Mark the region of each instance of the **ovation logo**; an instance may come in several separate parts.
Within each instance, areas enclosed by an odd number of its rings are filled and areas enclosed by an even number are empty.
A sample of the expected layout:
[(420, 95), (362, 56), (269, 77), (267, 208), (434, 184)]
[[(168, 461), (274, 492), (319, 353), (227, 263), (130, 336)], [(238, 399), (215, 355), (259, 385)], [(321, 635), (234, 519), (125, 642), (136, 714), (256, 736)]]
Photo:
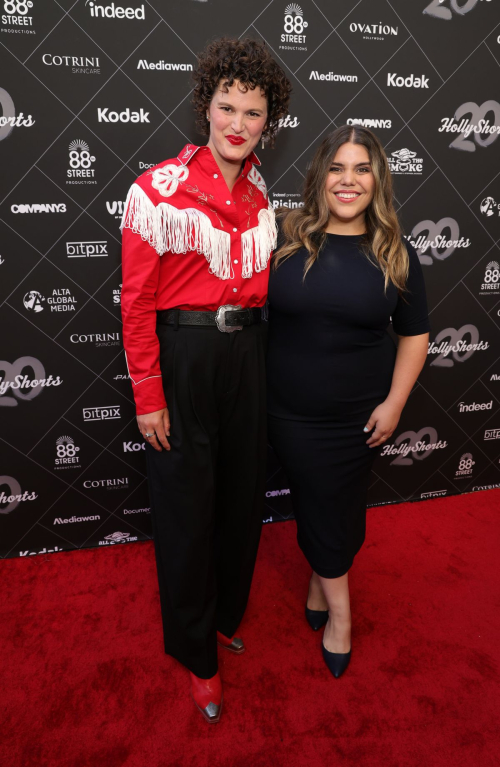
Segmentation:
[(321, 74), (316, 70), (310, 72), (309, 80), (331, 81), (338, 82), (357, 82), (359, 78), (355, 75), (343, 75), (335, 74), (331, 71), (326, 74)]
[(36, 122), (30, 114), (26, 118), (22, 111), (16, 117), (16, 112), (13, 100), (5, 89), (0, 88), (0, 104), (3, 114), (0, 118), (0, 140), (7, 138), (15, 127), (31, 127)]
[(350, 24), (349, 29), (351, 33), (360, 33), (363, 35), (363, 39), (369, 39), (384, 40), (386, 36), (398, 36), (398, 27), (394, 27), (380, 23), (378, 24), (368, 24), (354, 23), (354, 22)]
[[(470, 358), (477, 351), (489, 349), (489, 342), (479, 341), (479, 331), (477, 327), (471, 324), (466, 324), (457, 330), (451, 327), (444, 329), (438, 333), (434, 341), (429, 343), (428, 348), (428, 355), (440, 355), (431, 362), (431, 366), (446, 367), (454, 367), (454, 361), (461, 363)], [(450, 353), (453, 359), (449, 359)], [(469, 340), (465, 340), (468, 335)]]
[(109, 111), (109, 108), (98, 108), (97, 112), (98, 120), (99, 122), (112, 123), (116, 123), (119, 121), (123, 123), (133, 122), (134, 123), (150, 123), (149, 116), (150, 113), (145, 111), (142, 107), (139, 111), (132, 111), (127, 107), (125, 110), (119, 113), (115, 111)]
[[(10, 476), (5, 475), (0, 477), (0, 514), (7, 514), (14, 510), (21, 502), (34, 500), (39, 496), (34, 492), (25, 491), (23, 492), (19, 483), (16, 479)], [(7, 493), (3, 488), (7, 487)]]
[(393, 444), (388, 444), (384, 446), (380, 454), (382, 456), (396, 456), (390, 465), (407, 466), (412, 465), (414, 460), (420, 461), (430, 456), (433, 451), (437, 449), (445, 449), (448, 445), (447, 441), (438, 440), (437, 430), (430, 426), (421, 428), (419, 432), (415, 432), (410, 430), (399, 435), (396, 439)]
[(86, 0), (85, 6), (89, 6), (90, 12), (92, 17), (96, 18), (100, 17), (104, 18), (125, 19), (132, 19), (145, 20), (145, 8), (144, 4), (136, 8), (118, 6), (113, 2), (106, 6), (101, 5), (97, 5), (91, 0)]
[(66, 204), (63, 203), (59, 204), (33, 204), (15, 204), (11, 205), (11, 210), (14, 214), (37, 213), (66, 213), (67, 211)]
[(411, 88), (429, 88), (429, 78), (424, 75), (416, 76), (412, 74), (406, 77), (399, 76), (395, 73), (387, 73), (387, 86)]
[[(55, 379), (51, 374), (47, 378), (43, 364), (36, 358), (29, 356), (24, 356), (11, 363), (4, 361), (0, 361), (0, 370), (5, 374), (0, 376), (0, 407), (5, 406), (10, 407), (19, 405), (17, 400), (30, 401), (40, 394), (43, 388), (61, 385), (63, 381), (58, 375)], [(33, 379), (23, 371), (31, 369), (34, 375)], [(10, 389), (14, 396), (6, 396)]]

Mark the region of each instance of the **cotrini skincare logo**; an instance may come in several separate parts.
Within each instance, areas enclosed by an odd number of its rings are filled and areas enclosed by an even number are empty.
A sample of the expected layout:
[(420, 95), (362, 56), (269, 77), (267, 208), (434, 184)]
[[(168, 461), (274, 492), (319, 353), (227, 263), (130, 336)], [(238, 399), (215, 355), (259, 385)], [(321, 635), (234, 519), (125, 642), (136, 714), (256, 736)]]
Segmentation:
[(412, 465), (414, 460), (419, 461), (426, 459), (437, 449), (444, 449), (448, 447), (447, 441), (440, 440), (435, 428), (429, 426), (421, 428), (419, 432), (409, 430), (399, 435), (394, 442), (384, 445), (380, 455), (389, 457), (396, 456), (391, 462), (391, 465), (402, 466), (408, 466)]
[[(500, 105), (497, 101), (489, 99), (480, 105), (471, 101), (465, 103), (458, 107), (453, 118), (445, 117), (441, 119), (441, 126), (437, 132), (456, 133), (460, 134), (449, 144), (450, 148), (471, 152), (476, 151), (477, 146), (485, 148), (491, 145), (498, 137), (500, 130)], [(490, 123), (486, 116), (493, 112), (494, 122)]]
[(14, 510), (22, 502), (35, 500), (39, 495), (33, 491), (23, 491), (19, 482), (11, 476), (4, 475), (0, 477), (0, 514), (8, 514)]
[(444, 217), (437, 222), (427, 219), (416, 224), (407, 238), (416, 249), (421, 265), (431, 266), (435, 259), (442, 261), (451, 256), (457, 248), (468, 248), (471, 244), (471, 240), (460, 235), (459, 223), (452, 217)]
[(56, 441), (56, 454), (54, 466), (54, 470), (69, 469), (81, 469), (80, 457), (78, 455), (80, 448), (75, 443), (72, 437), (66, 435), (59, 437)]
[(500, 288), (500, 267), (499, 263), (495, 261), (491, 261), (486, 266), (482, 284), (481, 285), (480, 295), (497, 295)]
[(377, 24), (365, 24), (352, 22), (349, 26), (349, 31), (352, 33), (361, 34), (363, 39), (372, 40), (384, 40), (389, 36), (398, 36), (398, 27), (394, 27), (389, 25), (383, 24), (380, 22)]
[(143, 4), (138, 7), (125, 7), (117, 5), (113, 2), (107, 5), (98, 5), (92, 0), (86, 0), (85, 6), (89, 8), (91, 17), (96, 18), (139, 20), (145, 20), (145, 5)]
[(0, 88), (0, 108), (2, 112), (2, 116), (0, 116), (0, 140), (7, 138), (15, 127), (32, 127), (36, 122), (31, 115), (26, 116), (21, 111), (17, 116), (13, 100), (9, 94), (4, 88)]
[(394, 175), (408, 175), (417, 176), (422, 175), (423, 169), (423, 158), (418, 158), (417, 153), (405, 148), (392, 152), (388, 159), (390, 171)]
[(462, 363), (469, 359), (477, 351), (487, 350), (490, 344), (486, 341), (480, 341), (478, 328), (474, 325), (470, 324), (466, 324), (457, 330), (451, 327), (443, 329), (436, 335), (435, 340), (428, 343), (428, 355), (439, 355), (429, 364), (439, 367), (453, 367), (455, 362)]
[(120, 406), (107, 406), (105, 407), (101, 407), (83, 408), (83, 418), (84, 422), (90, 422), (121, 419)]
[(298, 208), (303, 206), (304, 204), (299, 193), (281, 193), (277, 192), (272, 194), (272, 205), (274, 209), (283, 207), (288, 208)]
[(114, 332), (110, 333), (96, 333), (84, 334), (74, 333), (69, 336), (70, 342), (76, 344), (84, 344), (88, 343), (93, 344), (96, 348), (101, 347), (118, 346), (121, 342), (121, 337), (119, 332)]
[(74, 140), (69, 145), (69, 167), (66, 172), (67, 176), (66, 184), (96, 184), (95, 175), (95, 170), (92, 166), (96, 159), (92, 154), (91, 156), (87, 142), (80, 140)]
[(44, 303), (49, 307), (51, 312), (74, 312), (77, 299), (73, 296), (68, 288), (54, 288), (47, 299), (40, 292), (33, 290), (28, 292), (24, 295), (23, 302), (25, 309), (31, 313), (41, 313), (44, 309)]
[[(0, 407), (4, 406), (8, 407), (17, 406), (20, 402), (29, 401), (40, 395), (43, 390), (50, 387), (59, 387), (63, 382), (59, 375), (54, 378), (51, 373), (47, 378), (43, 364), (36, 358), (29, 356), (24, 356), (19, 358), (13, 363), (4, 360), (0, 362)], [(31, 371), (30, 375), (25, 371)]]
[(66, 253), (69, 258), (104, 257), (108, 256), (107, 241), (73, 241), (71, 242), (66, 242)]
[(360, 125), (360, 126), (372, 129), (390, 129), (392, 126), (392, 120), (388, 119), (362, 118), (349, 118), (345, 121), (347, 125)]
[(304, 20), (304, 15), (301, 7), (297, 3), (292, 3), (286, 6), (284, 13), (284, 22), (283, 31), (281, 35), (279, 49), (284, 50), (303, 51), (307, 51), (306, 38), (305, 30), (308, 28), (308, 22)]
[(104, 488), (108, 490), (128, 489), (129, 485), (129, 481), (127, 477), (120, 478), (106, 479), (84, 480), (82, 483), (83, 489), (91, 489)]
[(61, 55), (55, 55), (46, 53), (42, 55), (42, 63), (47, 66), (66, 67), (70, 68), (72, 74), (101, 74), (99, 57), (92, 57)]
[(6, 28), (1, 28), (1, 32), (7, 33), (26, 34), (36, 34), (33, 24), (33, 16), (31, 15), (34, 4), (33, 0), (3, 0), (3, 13), (1, 19), (2, 25), (6, 25)]

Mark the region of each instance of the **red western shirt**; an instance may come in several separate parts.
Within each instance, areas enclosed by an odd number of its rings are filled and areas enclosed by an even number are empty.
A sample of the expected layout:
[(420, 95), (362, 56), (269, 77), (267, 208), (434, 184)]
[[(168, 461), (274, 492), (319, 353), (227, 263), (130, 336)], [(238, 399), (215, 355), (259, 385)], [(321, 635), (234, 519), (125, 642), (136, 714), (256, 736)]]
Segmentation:
[(262, 306), (267, 298), (270, 256), (276, 244), (276, 229), (273, 210), (268, 201), (265, 183), (256, 167), (261, 163), (253, 153), (245, 160), (241, 173), (230, 192), (210, 149), (187, 144), (177, 158), (167, 160), (139, 177), (129, 190), (122, 222), (122, 261), (123, 273), (121, 298), (124, 346), (138, 414), (153, 412), (166, 407), (159, 361), (159, 342), (156, 333), (156, 310), (176, 309), (214, 311), (221, 305)]

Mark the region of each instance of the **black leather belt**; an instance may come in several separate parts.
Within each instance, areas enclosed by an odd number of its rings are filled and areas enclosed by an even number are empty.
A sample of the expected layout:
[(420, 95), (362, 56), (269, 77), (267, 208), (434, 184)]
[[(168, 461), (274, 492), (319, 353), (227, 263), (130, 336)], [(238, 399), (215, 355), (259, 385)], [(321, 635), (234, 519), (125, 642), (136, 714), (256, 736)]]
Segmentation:
[(262, 312), (261, 307), (247, 308), (243, 309), (240, 305), (234, 306), (230, 305), (220, 306), (216, 312), (192, 311), (175, 309), (167, 310), (161, 310), (157, 312), (157, 321), (161, 324), (166, 324), (170, 325), (211, 326), (217, 327), (222, 332), (232, 332), (236, 330), (240, 330), (245, 326), (260, 322), (262, 317)]

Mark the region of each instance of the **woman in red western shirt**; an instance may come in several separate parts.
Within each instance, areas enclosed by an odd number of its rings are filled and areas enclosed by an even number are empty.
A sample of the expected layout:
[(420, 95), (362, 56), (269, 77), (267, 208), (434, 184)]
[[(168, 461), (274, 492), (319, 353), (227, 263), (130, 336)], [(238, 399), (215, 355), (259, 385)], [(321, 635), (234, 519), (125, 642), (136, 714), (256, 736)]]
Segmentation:
[(199, 57), (193, 101), (201, 131), (209, 137), (207, 146), (186, 145), (178, 155), (142, 175), (130, 188), (123, 219), (123, 272), (122, 303), (124, 345), (136, 403), (138, 426), (147, 443), (148, 481), (166, 651), (191, 671), (191, 690), (195, 703), (209, 722), (220, 720), (222, 689), (217, 663), (217, 642), (237, 654), (245, 650), (242, 640), (234, 636), (246, 606), (260, 535), (265, 474), (264, 327), (259, 320), (267, 294), (270, 255), (276, 243), (275, 221), (254, 150), (261, 137), (275, 138), (280, 118), (286, 115), (291, 85), (262, 42), (221, 39), (209, 45)]

